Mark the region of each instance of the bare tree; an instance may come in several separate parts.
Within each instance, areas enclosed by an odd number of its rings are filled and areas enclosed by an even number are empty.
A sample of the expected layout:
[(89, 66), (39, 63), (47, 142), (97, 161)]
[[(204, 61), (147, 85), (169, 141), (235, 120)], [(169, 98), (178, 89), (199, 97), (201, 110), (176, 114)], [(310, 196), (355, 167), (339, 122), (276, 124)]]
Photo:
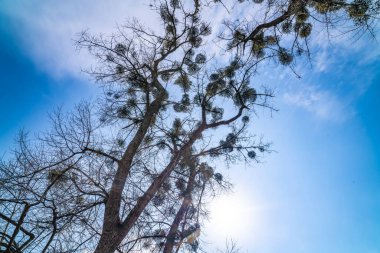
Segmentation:
[[(151, 7), (159, 14), (163, 30), (153, 31), (135, 20), (120, 27), (117, 34), (110, 37), (92, 36), (84, 31), (77, 42), (78, 47), (87, 49), (99, 60), (99, 65), (88, 72), (103, 84), (104, 96), (95, 103), (82, 102), (71, 114), (56, 110), (51, 115), (52, 128), (31, 140), (26, 133), (20, 133), (18, 149), (14, 151), (14, 158), (0, 164), (1, 249), (10, 252), (134, 252), (139, 251), (164, 252), (197, 251), (200, 245), (198, 239), (203, 222), (208, 213), (205, 204), (217, 194), (230, 188), (230, 183), (224, 179), (221, 168), (215, 168), (216, 162), (223, 161), (228, 165), (235, 162), (256, 162), (262, 152), (269, 151), (269, 145), (249, 131), (250, 118), (258, 106), (274, 110), (271, 104), (272, 92), (250, 84), (257, 66), (269, 59), (278, 59), (279, 63), (289, 65), (296, 52), (306, 45), (311, 28), (306, 21), (312, 19), (313, 24), (333, 25), (332, 17), (353, 21), (353, 27), (367, 27), (375, 8), (372, 2), (292, 1), (255, 1), (264, 5), (262, 21), (224, 22), (228, 29), (219, 42), (227, 60), (221, 61), (209, 55), (207, 38), (211, 33), (210, 24), (203, 22), (201, 12), (203, 8), (215, 8), (214, 4), (204, 4), (199, 1), (156, 1)], [(290, 33), (295, 37), (289, 51), (279, 45)], [(311, 9), (327, 17), (322, 21), (311, 14)], [(229, 252), (236, 252), (233, 244)]]
[(234, 240), (230, 239), (231, 240), (226, 240), (225, 247), (223, 250), (218, 250), (219, 253), (239, 253), (240, 251), (240, 250), (237, 245), (237, 244)]

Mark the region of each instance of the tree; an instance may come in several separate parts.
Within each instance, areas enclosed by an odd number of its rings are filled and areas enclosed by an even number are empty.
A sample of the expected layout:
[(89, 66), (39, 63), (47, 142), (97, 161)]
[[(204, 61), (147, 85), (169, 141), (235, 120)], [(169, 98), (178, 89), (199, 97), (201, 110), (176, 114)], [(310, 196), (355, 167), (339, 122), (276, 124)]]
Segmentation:
[(241, 161), (256, 162), (261, 153), (269, 151), (269, 145), (249, 132), (250, 118), (258, 106), (274, 110), (271, 104), (272, 91), (252, 85), (256, 68), (267, 60), (273, 59), (281, 64), (292, 67), (292, 61), (297, 55), (308, 52), (308, 40), (314, 26), (322, 24), (329, 27), (348, 20), (355, 31), (371, 28), (372, 15), (377, 14), (378, 3), (360, 0), (351, 2), (337, 1), (255, 1), (246, 5), (262, 6), (264, 12), (255, 20), (225, 21), (226, 32), (219, 35), (219, 42), (225, 55), (222, 59), (209, 54), (211, 25), (202, 20), (202, 10), (227, 6), (218, 0), (213, 3), (170, 0), (155, 2), (150, 7), (160, 15), (162, 31), (152, 31), (135, 20), (121, 27), (116, 35), (106, 38), (82, 33), (77, 42), (78, 47), (87, 49), (99, 60), (99, 65), (88, 72), (104, 87), (104, 96), (95, 103), (83, 102), (70, 114), (58, 109), (51, 114), (52, 129), (31, 140), (23, 131), (19, 137), (19, 146), (11, 160), (3, 161), (0, 166), (1, 234), (0, 247), (9, 252), (124, 252), (149, 250), (159, 252), (197, 251), (203, 218), (207, 217), (206, 203), (214, 196), (231, 187), (216, 165), (223, 161), (228, 164)]

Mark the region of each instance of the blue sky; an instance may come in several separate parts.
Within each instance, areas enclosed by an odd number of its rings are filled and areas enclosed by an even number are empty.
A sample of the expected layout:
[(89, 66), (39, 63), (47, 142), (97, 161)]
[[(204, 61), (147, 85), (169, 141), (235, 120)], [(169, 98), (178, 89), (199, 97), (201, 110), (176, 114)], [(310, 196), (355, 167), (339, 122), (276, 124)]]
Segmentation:
[[(28, 130), (35, 130), (43, 128), (47, 118), (47, 114), (52, 108), (63, 105), (70, 106), (71, 102), (66, 101), (78, 101), (82, 95), (87, 92), (91, 94), (88, 85), (69, 76), (58, 79), (53, 78), (39, 69), (18, 45), (17, 41), (13, 35), (2, 26), (0, 44), (0, 67), (2, 71), (0, 82), (1, 91), (0, 98), (0, 117), (3, 119), (0, 128), (1, 152), (6, 151), (9, 145), (11, 145), (16, 135), (21, 128)], [(1, 20), (1, 24), (7, 24)]]
[[(262, 163), (252, 167), (238, 166), (229, 169), (229, 174), (235, 185), (234, 193), (222, 198), (219, 208), (229, 201), (235, 201), (241, 208), (228, 210), (230, 215), (241, 214), (240, 226), (219, 229), (217, 219), (211, 219), (205, 239), (220, 245), (228, 236), (236, 240), (244, 252), (271, 253), (342, 253), (380, 253), (380, 51), (380, 45), (375, 41), (364, 37), (355, 43), (345, 38), (337, 38), (333, 46), (318, 39), (313, 45), (313, 56), (312, 67), (301, 62), (295, 67), (302, 76), (299, 80), (289, 70), (282, 68), (262, 69), (259, 83), (273, 87), (277, 90), (276, 107), (281, 110), (271, 116), (268, 112), (259, 112), (252, 125), (253, 130), (273, 142), (274, 152), (262, 158)], [(44, 1), (0, 1), (0, 154), (6, 153), (18, 131), (22, 128), (32, 131), (44, 129), (47, 124), (49, 111), (58, 105), (68, 109), (83, 98), (94, 97), (97, 91), (88, 77), (80, 72), (80, 68), (89, 66), (92, 62), (87, 56), (76, 51), (73, 42), (75, 34), (86, 28), (96, 32), (108, 32), (129, 15), (141, 13), (146, 6), (131, 7), (130, 3), (113, 1), (109, 4), (99, 1), (70, 1), (63, 3)]]

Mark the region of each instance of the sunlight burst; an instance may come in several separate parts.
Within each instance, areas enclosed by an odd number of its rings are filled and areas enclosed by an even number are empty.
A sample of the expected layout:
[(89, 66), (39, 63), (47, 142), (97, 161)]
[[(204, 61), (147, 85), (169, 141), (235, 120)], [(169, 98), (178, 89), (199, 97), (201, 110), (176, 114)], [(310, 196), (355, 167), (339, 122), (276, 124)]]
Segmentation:
[(244, 196), (237, 194), (230, 194), (232, 195), (223, 196), (214, 200), (210, 205), (210, 227), (212, 227), (213, 233), (212, 231), (213, 236), (217, 237), (222, 240), (226, 240), (224, 238), (243, 239), (252, 228), (255, 219), (252, 204), (248, 198)]

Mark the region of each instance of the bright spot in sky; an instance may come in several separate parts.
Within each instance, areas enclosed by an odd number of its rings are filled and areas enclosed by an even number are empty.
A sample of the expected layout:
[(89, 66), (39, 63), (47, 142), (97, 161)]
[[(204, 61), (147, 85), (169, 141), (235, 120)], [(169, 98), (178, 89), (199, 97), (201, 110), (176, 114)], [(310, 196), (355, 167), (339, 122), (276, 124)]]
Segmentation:
[(225, 195), (217, 198), (213, 200), (210, 204), (210, 227), (212, 230), (212, 236), (219, 240), (224, 241), (227, 239), (244, 240), (253, 228), (255, 224), (256, 217), (253, 206), (249, 198), (241, 194), (234, 193), (234, 194)]

